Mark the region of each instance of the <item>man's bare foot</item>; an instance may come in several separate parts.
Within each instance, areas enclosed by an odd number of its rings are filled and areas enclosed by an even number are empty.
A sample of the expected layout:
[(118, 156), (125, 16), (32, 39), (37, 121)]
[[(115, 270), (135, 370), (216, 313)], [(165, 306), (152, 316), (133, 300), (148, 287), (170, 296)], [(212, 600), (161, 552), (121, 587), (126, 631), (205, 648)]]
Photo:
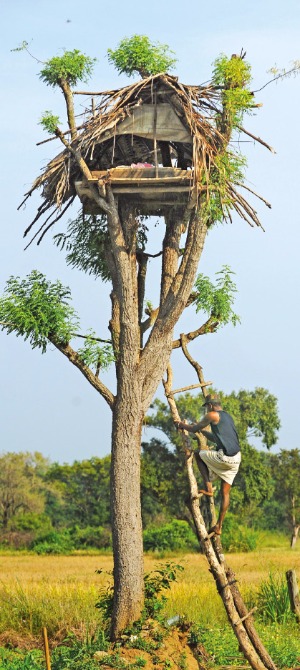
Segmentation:
[(213, 491), (210, 491), (201, 489), (200, 491), (199, 489), (199, 494), (200, 494), (212, 497), (213, 495)]
[(221, 528), (216, 524), (215, 526), (211, 527), (208, 531), (208, 535), (212, 535), (214, 534), (220, 536), (221, 534)]

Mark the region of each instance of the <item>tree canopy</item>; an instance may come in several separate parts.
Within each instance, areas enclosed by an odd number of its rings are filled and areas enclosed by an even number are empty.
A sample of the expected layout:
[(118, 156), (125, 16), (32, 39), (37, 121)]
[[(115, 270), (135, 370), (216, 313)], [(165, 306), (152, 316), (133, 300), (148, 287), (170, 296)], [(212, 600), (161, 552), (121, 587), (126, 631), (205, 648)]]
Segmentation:
[(151, 42), (148, 36), (135, 34), (131, 37), (122, 39), (115, 50), (108, 49), (108, 59), (116, 68), (119, 74), (124, 73), (131, 77), (135, 73), (139, 73), (141, 77), (145, 77), (159, 73), (168, 71), (173, 69), (177, 61), (174, 52), (165, 44)]

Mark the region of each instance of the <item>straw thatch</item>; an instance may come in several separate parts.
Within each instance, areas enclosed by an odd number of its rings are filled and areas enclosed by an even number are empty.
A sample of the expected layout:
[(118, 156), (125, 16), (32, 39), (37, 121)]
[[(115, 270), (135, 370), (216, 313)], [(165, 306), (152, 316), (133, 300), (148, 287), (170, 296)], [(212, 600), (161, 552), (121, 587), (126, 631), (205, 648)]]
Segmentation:
[[(100, 98), (100, 102), (90, 110), (88, 118), (79, 129), (77, 138), (71, 144), (72, 148), (81, 154), (90, 171), (108, 170), (109, 168), (145, 162), (154, 163), (154, 134), (156, 145), (156, 153), (155, 160), (164, 166), (170, 166), (177, 160), (177, 167), (186, 170), (189, 166), (193, 166), (193, 185), (199, 189), (200, 179), (205, 170), (207, 176), (206, 183), (209, 183), (209, 174), (216, 157), (227, 141), (217, 129), (215, 119), (216, 113), (220, 108), (220, 90), (212, 86), (191, 86), (180, 84), (176, 78), (166, 74), (159, 74), (118, 90), (90, 94)], [(34, 191), (41, 188), (43, 201), (34, 220), (25, 232), (25, 236), (35, 223), (45, 215), (45, 219), (34, 237), (40, 234), (39, 241), (45, 233), (65, 212), (76, 197), (75, 183), (82, 179), (82, 173), (74, 155), (67, 148), (49, 162), (26, 195), (22, 205)], [(242, 217), (252, 224), (260, 225), (255, 211), (235, 189), (234, 185), (228, 183), (228, 191), (234, 207)]]

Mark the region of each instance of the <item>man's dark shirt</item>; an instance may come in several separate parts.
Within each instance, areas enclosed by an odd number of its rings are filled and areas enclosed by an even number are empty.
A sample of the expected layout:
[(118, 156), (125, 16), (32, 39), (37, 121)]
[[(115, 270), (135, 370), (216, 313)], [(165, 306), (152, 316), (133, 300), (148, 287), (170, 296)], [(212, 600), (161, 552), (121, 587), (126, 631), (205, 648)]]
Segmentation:
[(218, 424), (210, 424), (211, 430), (216, 439), (216, 447), (217, 451), (223, 449), (224, 453), (228, 456), (234, 456), (240, 451), (240, 447), (237, 432), (232, 418), (226, 411), (220, 410), (214, 410), (218, 412), (220, 419)]

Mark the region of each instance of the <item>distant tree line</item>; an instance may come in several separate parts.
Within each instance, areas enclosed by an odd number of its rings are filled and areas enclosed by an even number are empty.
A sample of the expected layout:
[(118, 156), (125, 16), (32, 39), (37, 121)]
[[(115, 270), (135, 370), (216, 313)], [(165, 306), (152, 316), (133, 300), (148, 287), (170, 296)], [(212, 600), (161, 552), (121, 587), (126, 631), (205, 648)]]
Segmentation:
[[(111, 535), (109, 493), (110, 483), (110, 455), (103, 458), (94, 457), (69, 464), (52, 463), (39, 453), (5, 453), (0, 456), (0, 547), (28, 548), (40, 553), (64, 553), (77, 549), (111, 550)], [(300, 449), (282, 450), (275, 455), (268, 451), (275, 443), (279, 424), (276, 398), (263, 388), (251, 392), (245, 390), (227, 395), (220, 393), (224, 407), (234, 416), (242, 446), (242, 464), (233, 488), (230, 512), (224, 532), (224, 544), (235, 550), (251, 549), (255, 530), (267, 530), (289, 534), (293, 547), (297, 538), (300, 522)], [(179, 434), (175, 431), (168, 407), (157, 399), (152, 406), (152, 413), (147, 420), (148, 425), (162, 431), (163, 440), (153, 437), (142, 445), (142, 468), (141, 491), (145, 549), (156, 550), (197, 549), (197, 542), (189, 509), (189, 492)], [(202, 397), (186, 393), (177, 399), (180, 415), (190, 421), (196, 421), (201, 414)], [(254, 437), (267, 447), (267, 452), (254, 447), (249, 440)], [(215, 496), (217, 503), (219, 493), (217, 488)]]

